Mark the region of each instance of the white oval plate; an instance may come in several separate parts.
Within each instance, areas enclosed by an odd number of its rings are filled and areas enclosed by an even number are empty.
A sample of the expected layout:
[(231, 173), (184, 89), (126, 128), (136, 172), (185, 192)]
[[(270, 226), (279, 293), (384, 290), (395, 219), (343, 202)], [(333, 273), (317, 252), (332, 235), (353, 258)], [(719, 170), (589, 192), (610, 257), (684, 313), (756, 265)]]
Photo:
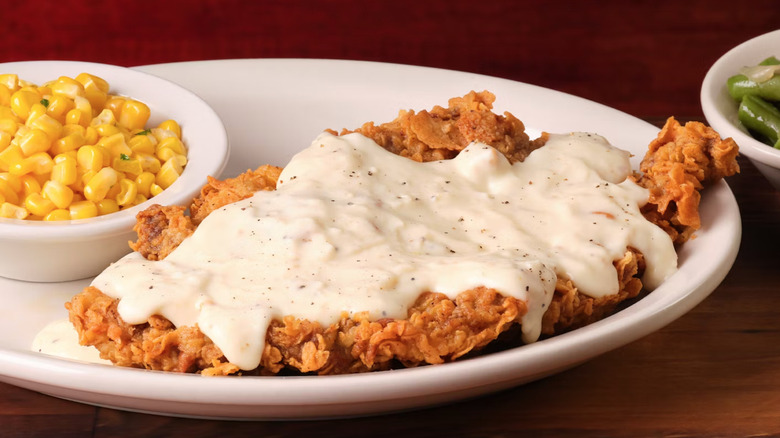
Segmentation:
[[(687, 312), (718, 286), (734, 262), (740, 242), (741, 224), (737, 203), (727, 185), (722, 182), (707, 190), (702, 203), (703, 228), (680, 251), (680, 270), (647, 297), (616, 314), (590, 326), (537, 343), (450, 364), (367, 374), (338, 376), (205, 378), (198, 375), (183, 375), (74, 362), (28, 351), (35, 333), (49, 321), (65, 317), (63, 303), (85, 286), (87, 281), (53, 284), (37, 284), (0, 279), (0, 380), (59, 397), (121, 409), (184, 416), (263, 419), (310, 418), (362, 415), (408, 409), (459, 400), (526, 383), (568, 368), (655, 331)], [(388, 121), (395, 117), (399, 109), (431, 107), (472, 90), (490, 90), (497, 95), (496, 110), (513, 112), (535, 135), (543, 130), (550, 132), (590, 131), (606, 136), (613, 144), (635, 153), (635, 165), (658, 130), (650, 124), (605, 106), (551, 90), (512, 81), (466, 73), (398, 65), (344, 61), (308, 60), (235, 60), (157, 65), (138, 68), (178, 83), (200, 95), (218, 112), (228, 129), (232, 153), (224, 175), (231, 176), (262, 163), (283, 164), (298, 150), (304, 148), (323, 128), (355, 128), (365, 121)]]

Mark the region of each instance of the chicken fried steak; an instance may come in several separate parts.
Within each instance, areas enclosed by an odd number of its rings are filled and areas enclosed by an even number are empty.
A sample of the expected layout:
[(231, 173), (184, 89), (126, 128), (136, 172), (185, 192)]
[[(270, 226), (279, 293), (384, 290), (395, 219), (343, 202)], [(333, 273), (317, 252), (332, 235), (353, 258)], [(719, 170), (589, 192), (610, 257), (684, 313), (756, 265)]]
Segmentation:
[[(119, 316), (118, 301), (94, 287), (88, 287), (65, 305), (82, 344), (95, 346), (103, 357), (118, 365), (179, 372), (199, 372), (205, 375), (251, 374), (275, 374), (286, 368), (306, 373), (335, 374), (382, 370), (399, 365), (410, 366), (448, 362), (483, 347), (514, 326), (529, 311), (525, 302), (483, 286), (463, 291), (452, 298), (437, 292), (423, 292), (411, 306), (406, 319), (370, 319), (367, 313), (345, 314), (335, 323), (328, 326), (291, 315), (270, 322), (259, 368), (245, 371), (227, 360), (220, 349), (195, 326), (177, 327), (163, 316), (155, 315), (142, 324), (128, 324)], [(721, 140), (715, 132), (699, 123), (681, 125), (671, 118), (650, 146), (635, 180), (650, 192), (650, 200), (642, 209), (643, 216), (663, 229), (677, 245), (685, 242), (700, 225), (698, 213), (699, 191), (705, 186), (738, 171), (736, 162), (737, 148), (731, 139)], [(450, 99), (448, 108), (436, 107), (429, 111), (402, 111), (395, 121), (379, 125), (368, 123), (354, 131), (368, 137), (392, 153), (421, 162), (451, 159), (474, 140), (494, 147), (512, 162), (523, 161), (534, 150), (544, 146), (548, 135), (532, 141), (525, 133), (523, 124), (511, 114), (497, 115), (492, 112), (493, 94), (472, 92), (463, 97)], [(190, 207), (191, 217), (182, 208), (153, 206), (138, 215), (137, 231), (139, 238), (131, 247), (149, 260), (162, 260), (193, 232), (199, 223), (215, 209), (251, 196), (257, 190), (274, 190), (282, 169), (266, 165), (222, 182), (211, 178)], [(609, 315), (623, 301), (637, 296), (643, 288), (641, 277), (646, 267), (644, 254), (628, 246), (623, 257), (613, 262), (619, 287), (618, 293), (595, 298), (580, 292), (570, 279), (558, 278), (552, 299), (542, 318), (542, 334), (549, 336), (586, 325)]]

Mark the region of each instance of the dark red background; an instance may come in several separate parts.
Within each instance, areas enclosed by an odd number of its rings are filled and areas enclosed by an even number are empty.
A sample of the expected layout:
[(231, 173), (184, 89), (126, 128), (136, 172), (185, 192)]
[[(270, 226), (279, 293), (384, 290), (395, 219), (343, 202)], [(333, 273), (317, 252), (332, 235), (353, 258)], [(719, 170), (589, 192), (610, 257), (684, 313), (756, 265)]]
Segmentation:
[(725, 1), (485, 1), (426, 2), (421, 0), (304, 2), (286, 1), (104, 1), (46, 0), (6, 3), (2, 9), (0, 61), (60, 59), (102, 62), (127, 66), (206, 59), (290, 57), (356, 59), (440, 67), (499, 76), (569, 92), (640, 116), (699, 116), (698, 93), (701, 81), (708, 68), (720, 55), (739, 42), (780, 27), (780, 4), (777, 0)]
[[(658, 125), (670, 114), (682, 120), (703, 119), (699, 101), (699, 87), (709, 66), (726, 51), (749, 38), (780, 28), (780, 0), (712, 0), (449, 1), (399, 0), (390, 2), (348, 0), (324, 2), (214, 0), (136, 1), (17, 0), (0, 2), (0, 62), (48, 59), (82, 60), (129, 66), (208, 59), (294, 57), (370, 60), (447, 68), (504, 77), (568, 92), (617, 108)], [(569, 371), (525, 385), (469, 401), (413, 412), (356, 419), (295, 422), (230, 422), (183, 419), (131, 413), (60, 400), (6, 384), (0, 384), (0, 436), (136, 437), (153, 436), (417, 437), (604, 436), (776, 436), (780, 431), (780, 331), (777, 256), (780, 222), (780, 197), (746, 159), (741, 158), (742, 173), (728, 181), (739, 203), (744, 233), (739, 256), (728, 277), (708, 299), (667, 328)]]

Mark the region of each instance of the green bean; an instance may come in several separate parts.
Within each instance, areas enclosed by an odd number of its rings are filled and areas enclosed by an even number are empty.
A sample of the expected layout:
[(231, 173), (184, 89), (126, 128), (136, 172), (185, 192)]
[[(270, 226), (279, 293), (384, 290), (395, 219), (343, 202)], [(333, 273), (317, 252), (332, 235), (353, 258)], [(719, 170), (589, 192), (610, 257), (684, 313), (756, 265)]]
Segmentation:
[(744, 75), (738, 74), (727, 79), (727, 86), (729, 93), (735, 100), (739, 100), (748, 95), (758, 96), (767, 100), (780, 101), (780, 75), (776, 75), (764, 82), (757, 83), (749, 79)]
[[(727, 80), (727, 87), (730, 94), (735, 100), (739, 101), (746, 95), (755, 95), (771, 101), (780, 101), (780, 75), (777, 74), (767, 81), (758, 83), (741, 74), (738, 74), (731, 77)], [(780, 64), (780, 60), (773, 56), (770, 56), (762, 61), (759, 65), (766, 66)]]
[(770, 103), (754, 95), (747, 95), (742, 98), (738, 113), (738, 117), (741, 123), (751, 131), (757, 133), (766, 139), (768, 144), (780, 150), (780, 110)]
[(771, 65), (778, 65), (780, 64), (780, 60), (779, 60), (774, 56), (770, 56), (758, 64), (761, 65), (766, 65), (764, 66)]

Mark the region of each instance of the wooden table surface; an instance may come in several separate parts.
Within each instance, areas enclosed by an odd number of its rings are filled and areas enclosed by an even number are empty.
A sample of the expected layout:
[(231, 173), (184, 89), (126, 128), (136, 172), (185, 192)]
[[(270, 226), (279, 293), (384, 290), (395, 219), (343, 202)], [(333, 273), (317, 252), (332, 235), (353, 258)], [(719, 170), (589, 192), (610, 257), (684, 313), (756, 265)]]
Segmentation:
[[(425, 65), (487, 74), (531, 83), (575, 94), (616, 108), (659, 125), (670, 114), (682, 120), (704, 120), (698, 100), (700, 83), (709, 66), (725, 51), (747, 39), (780, 27), (780, 4), (777, 0), (729, 1), (638, 1), (426, 2), (407, 0), (388, 2), (337, 1), (321, 7), (289, 2), (208, 1), (194, 2), (84, 2), (51, 0), (4, 5), (0, 60), (7, 61), (46, 59), (69, 59), (131, 65), (207, 59), (286, 57), (357, 59)], [(0, 436), (221, 436), (244, 435), (286, 437), (441, 436), (476, 437), (543, 436), (759, 436), (780, 434), (780, 217), (780, 192), (774, 191), (749, 162), (741, 157), (742, 173), (728, 180), (742, 213), (743, 237), (738, 259), (723, 283), (703, 303), (664, 329), (573, 369), (539, 381), (469, 401), (411, 412), (347, 420), (263, 422), (228, 422), (187, 419), (131, 413), (65, 401), (0, 383)]]

